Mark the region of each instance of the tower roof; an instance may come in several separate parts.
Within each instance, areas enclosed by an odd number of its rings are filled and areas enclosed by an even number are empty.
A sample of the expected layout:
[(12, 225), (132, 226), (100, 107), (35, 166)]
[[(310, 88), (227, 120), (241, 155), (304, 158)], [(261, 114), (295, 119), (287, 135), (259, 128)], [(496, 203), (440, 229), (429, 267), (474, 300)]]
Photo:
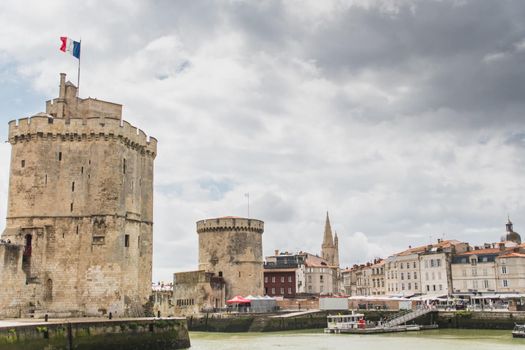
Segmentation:
[(329, 215), (327, 211), (326, 218), (324, 234), (322, 247), (323, 246), (333, 246), (334, 244), (332, 233), (331, 224), (330, 225)]

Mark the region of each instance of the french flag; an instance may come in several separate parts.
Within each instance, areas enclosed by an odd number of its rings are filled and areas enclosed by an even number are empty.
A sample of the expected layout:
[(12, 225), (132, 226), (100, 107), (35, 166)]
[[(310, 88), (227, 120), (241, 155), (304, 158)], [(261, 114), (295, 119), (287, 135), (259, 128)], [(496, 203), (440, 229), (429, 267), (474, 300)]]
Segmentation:
[(64, 52), (68, 52), (78, 59), (80, 59), (81, 43), (73, 40), (67, 37), (60, 37), (60, 39), (62, 43), (60, 50)]

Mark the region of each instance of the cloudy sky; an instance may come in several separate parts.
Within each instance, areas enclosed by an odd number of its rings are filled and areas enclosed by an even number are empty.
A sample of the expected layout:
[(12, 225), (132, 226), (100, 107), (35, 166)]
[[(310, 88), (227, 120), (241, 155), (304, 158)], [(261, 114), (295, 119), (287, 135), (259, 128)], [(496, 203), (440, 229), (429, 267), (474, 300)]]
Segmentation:
[[(250, 216), (265, 220), (264, 251), (269, 255), (274, 249), (319, 252), (326, 210), (339, 237), (342, 265), (349, 265), (442, 237), (464, 240), (473, 244), (499, 240), (509, 213), (517, 231), (525, 231), (525, 21), (525, 1), (379, 1), (297, 0), (277, 1), (124, 1), (32, 1), (4, 0), (0, 6), (0, 138), (7, 139), (7, 121), (45, 110), (45, 101), (58, 95), (58, 74), (63, 71), (76, 83), (76, 59), (58, 51), (60, 35), (83, 40), (81, 94), (124, 104), (124, 118), (160, 140), (155, 167), (154, 279), (170, 280), (172, 272), (197, 268), (197, 236), (194, 223), (199, 219), (228, 215), (247, 216), (246, 192), (250, 193)], [(10, 145), (0, 144), (0, 216), (5, 218)]]

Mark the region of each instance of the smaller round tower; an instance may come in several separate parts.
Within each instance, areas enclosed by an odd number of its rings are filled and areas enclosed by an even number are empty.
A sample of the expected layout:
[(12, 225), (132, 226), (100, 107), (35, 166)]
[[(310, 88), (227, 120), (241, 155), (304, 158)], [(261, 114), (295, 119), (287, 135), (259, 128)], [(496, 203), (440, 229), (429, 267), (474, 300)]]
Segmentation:
[(237, 217), (223, 217), (219, 218), (201, 220), (197, 222), (197, 232), (199, 236), (199, 270), (204, 270), (208, 272), (213, 272), (218, 276), (222, 276), (226, 284), (226, 300), (238, 295), (246, 296), (251, 295), (262, 295), (264, 291), (263, 274), (262, 235), (264, 229), (264, 222), (260, 220)]

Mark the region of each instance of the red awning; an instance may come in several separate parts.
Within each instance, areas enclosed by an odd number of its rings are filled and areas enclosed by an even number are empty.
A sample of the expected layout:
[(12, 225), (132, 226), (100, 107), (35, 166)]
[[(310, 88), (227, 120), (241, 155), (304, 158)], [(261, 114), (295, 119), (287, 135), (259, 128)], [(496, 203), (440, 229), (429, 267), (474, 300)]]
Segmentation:
[(227, 304), (247, 304), (251, 302), (251, 300), (244, 298), (241, 296), (235, 296), (235, 297), (231, 299), (226, 301)]

